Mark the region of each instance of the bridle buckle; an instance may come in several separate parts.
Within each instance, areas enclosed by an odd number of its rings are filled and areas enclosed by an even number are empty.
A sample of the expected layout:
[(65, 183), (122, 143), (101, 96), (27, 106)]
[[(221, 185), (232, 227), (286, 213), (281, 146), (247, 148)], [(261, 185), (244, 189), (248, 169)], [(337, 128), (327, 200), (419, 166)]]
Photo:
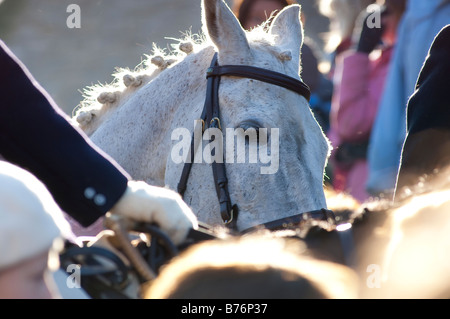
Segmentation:
[[(221, 127), (220, 119), (217, 117), (215, 117), (211, 120), (210, 124), (210, 128), (211, 127), (219, 128), (219, 130), (222, 130)], [(214, 123), (215, 125), (212, 124)]]
[(222, 221), (225, 223), (223, 224), (227, 226), (229, 225), (233, 222), (234, 218), (234, 211), (235, 210), (231, 209), (230, 214), (230, 218), (227, 220)]

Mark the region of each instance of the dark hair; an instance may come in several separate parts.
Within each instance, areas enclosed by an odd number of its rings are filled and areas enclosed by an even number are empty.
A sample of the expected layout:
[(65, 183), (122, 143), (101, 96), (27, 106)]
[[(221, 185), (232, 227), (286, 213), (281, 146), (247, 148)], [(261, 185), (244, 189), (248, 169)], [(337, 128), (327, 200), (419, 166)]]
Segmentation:
[(187, 274), (181, 278), (178, 288), (171, 290), (165, 298), (168, 299), (221, 299), (229, 297), (240, 299), (252, 298), (253, 299), (301, 299), (305, 298), (310, 299), (326, 299), (331, 298), (309, 279), (291, 271), (268, 267), (260, 270), (256, 267), (249, 266), (247, 267), (242, 267), (208, 268), (208, 267), (197, 269), (193, 272)]
[[(236, 16), (242, 25), (244, 25), (246, 20), (247, 20), (251, 9), (251, 6), (256, 2), (260, 0), (235, 0), (233, 6), (233, 10)], [(279, 3), (283, 7), (293, 4), (294, 4), (298, 3), (294, 0), (273, 0), (271, 1)]]
[(269, 233), (263, 232), (241, 237), (206, 241), (191, 246), (164, 266), (156, 279), (144, 289), (142, 296), (146, 299), (225, 299), (229, 298), (244, 299), (315, 299), (356, 298), (358, 294), (357, 288), (359, 283), (356, 273), (346, 266), (311, 257), (303, 241)]

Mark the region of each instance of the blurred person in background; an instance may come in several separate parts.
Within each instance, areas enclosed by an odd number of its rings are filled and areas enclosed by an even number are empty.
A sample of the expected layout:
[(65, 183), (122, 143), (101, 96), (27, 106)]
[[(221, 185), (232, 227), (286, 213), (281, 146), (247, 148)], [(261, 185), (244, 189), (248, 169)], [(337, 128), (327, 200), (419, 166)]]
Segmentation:
[[(264, 22), (268, 21), (269, 26), (274, 16), (285, 7), (297, 3), (295, 0), (236, 0), (233, 4), (233, 11), (244, 29), (249, 30), (260, 25)], [(308, 43), (313, 41), (306, 36), (301, 50), (302, 62), (302, 79), (310, 88), (312, 92), (316, 91), (319, 84), (320, 78), (319, 80), (318, 60), (314, 51)], [(306, 21), (302, 12), (302, 22)]]
[[(318, 47), (311, 38), (305, 36), (301, 52), (301, 76), (303, 81), (310, 87), (311, 93), (310, 106), (317, 120), (324, 132), (327, 132), (329, 127), (329, 114), (332, 89), (332, 84), (319, 70)], [(232, 8), (234, 12), (244, 29), (249, 30), (267, 21), (266, 26), (270, 24), (274, 16), (285, 7), (294, 4), (298, 2), (294, 0), (234, 0)], [(303, 11), (301, 17), (303, 25), (307, 19)]]
[(335, 60), (336, 56), (351, 48), (352, 44), (352, 37), (355, 27), (356, 21), (361, 12), (366, 9), (368, 5), (375, 2), (375, 0), (318, 0), (318, 5), (320, 13), (330, 19), (330, 30), (326, 36), (326, 40), (325, 51), (330, 54), (329, 78), (332, 79), (335, 65)]
[[(333, 187), (338, 192), (346, 192), (362, 203), (370, 197), (365, 188), (368, 173), (367, 154), (368, 143), (387, 75), (392, 54), (396, 39), (396, 30), (405, 8), (406, 0), (382, 0), (371, 6), (367, 12), (362, 13), (362, 18), (356, 26), (355, 31), (360, 32), (355, 50), (349, 50), (337, 56), (334, 77), (334, 92), (331, 111), (331, 128), (329, 136), (334, 149), (330, 161), (333, 166)], [(373, 27), (368, 20), (372, 18), (377, 13), (380, 17), (380, 25)]]
[(398, 36), (385, 86), (369, 142), (368, 156), (369, 170), (368, 181), (366, 187), (369, 193), (374, 196), (383, 196), (392, 199), (400, 163), (401, 153), (406, 135), (406, 108), (408, 100), (414, 91), (419, 73), (423, 65), (432, 42), (440, 30), (450, 22), (450, 0), (408, 0), (406, 10), (398, 29)]
[[(331, 124), (330, 122), (331, 102), (334, 90), (333, 77), (335, 66), (335, 60), (337, 56), (351, 48), (352, 42), (352, 35), (354, 31), (356, 21), (361, 12), (370, 4), (376, 0), (316, 0), (317, 5), (321, 14), (330, 20), (329, 31), (324, 35), (325, 41), (324, 51), (326, 58), (321, 61), (321, 69), (325, 85), (321, 86), (327, 88), (325, 96), (318, 101), (325, 101), (327, 119), (323, 121), (328, 124), (325, 132), (329, 137)], [(332, 188), (334, 175), (332, 163), (329, 160), (325, 170), (325, 182), (327, 186)], [(311, 100), (314, 102), (314, 95)]]

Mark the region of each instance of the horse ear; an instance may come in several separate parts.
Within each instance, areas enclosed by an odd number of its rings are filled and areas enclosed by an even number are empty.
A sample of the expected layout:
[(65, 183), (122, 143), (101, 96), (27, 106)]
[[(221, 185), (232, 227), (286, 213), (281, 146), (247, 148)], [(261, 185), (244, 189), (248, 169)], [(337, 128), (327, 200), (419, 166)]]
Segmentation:
[(300, 16), (301, 12), (301, 5), (290, 5), (278, 13), (273, 21), (269, 30), (269, 33), (273, 35), (275, 39), (275, 44), (284, 50), (289, 50), (292, 54), (292, 60), (300, 69), (300, 53), (303, 42), (304, 35), (303, 34), (303, 27)]
[(202, 17), (203, 27), (206, 28), (205, 32), (218, 49), (220, 53), (226, 53), (223, 55), (237, 53), (241, 56), (248, 57), (250, 54), (250, 48), (244, 31), (236, 17), (226, 3), (222, 0), (202, 0)]

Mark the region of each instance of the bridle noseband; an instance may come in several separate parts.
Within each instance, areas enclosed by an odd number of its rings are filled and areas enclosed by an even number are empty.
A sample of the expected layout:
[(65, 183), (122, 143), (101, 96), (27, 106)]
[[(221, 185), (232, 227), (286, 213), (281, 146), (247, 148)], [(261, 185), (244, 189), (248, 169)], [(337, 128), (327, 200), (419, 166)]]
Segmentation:
[[(206, 124), (211, 128), (217, 128), (221, 130), (220, 117), (219, 98), (218, 94), (221, 77), (227, 75), (253, 79), (282, 87), (292, 91), (302, 96), (309, 102), (311, 93), (309, 88), (304, 82), (281, 73), (269, 70), (251, 66), (239, 65), (218, 65), (218, 54), (215, 53), (206, 75), (207, 81), (206, 98), (202, 114), (200, 118), (203, 124), (203, 132)], [(220, 206), (220, 213), (224, 224), (231, 228), (235, 228), (236, 224), (238, 209), (237, 205), (232, 205), (228, 189), (228, 180), (226, 174), (224, 160), (220, 164), (215, 161), (212, 164), (213, 175), (216, 191)], [(276, 221), (261, 225), (266, 228), (275, 227), (285, 224), (287, 220), (291, 221), (300, 219), (304, 220), (305, 216), (316, 216), (321, 219), (328, 220), (332, 212), (325, 209), (300, 214)], [(182, 197), (186, 189), (188, 179), (194, 158), (194, 134), (191, 141), (191, 161), (185, 163), (178, 186), (178, 191)]]

